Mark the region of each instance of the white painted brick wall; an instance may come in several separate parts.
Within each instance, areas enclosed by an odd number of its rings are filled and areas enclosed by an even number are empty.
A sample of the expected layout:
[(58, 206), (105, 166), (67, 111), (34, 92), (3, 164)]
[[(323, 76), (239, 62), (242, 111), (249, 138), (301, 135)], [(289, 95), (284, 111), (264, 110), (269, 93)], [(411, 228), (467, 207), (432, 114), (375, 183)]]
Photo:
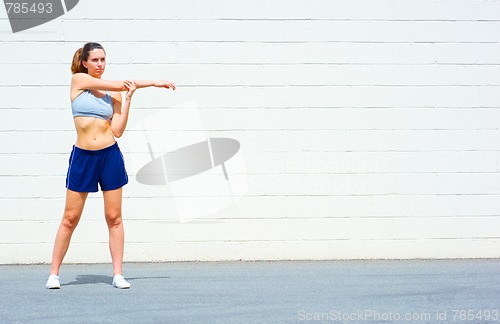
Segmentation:
[[(101, 42), (108, 52), (107, 78), (170, 78), (179, 86), (175, 93), (146, 88), (136, 93), (127, 132), (119, 141), (125, 156), (130, 180), (124, 192), (124, 215), (126, 230), (126, 261), (387, 258), (463, 258), (500, 257), (500, 50), (500, 0), (391, 0), (155, 1), (127, 2), (84, 0), (64, 16), (28, 31), (12, 34), (4, 9), (0, 13), (0, 264), (50, 262), (52, 245), (64, 205), (64, 185), (69, 153), (75, 138), (68, 98), (69, 64), (74, 51), (88, 40)], [(145, 122), (149, 139), (153, 139), (157, 157), (170, 147), (190, 144), (194, 138), (227, 137), (240, 141), (241, 149), (227, 164), (230, 181), (223, 179), (220, 168), (165, 186), (146, 186), (134, 179), (139, 168), (150, 159), (145, 136)], [(91, 194), (65, 261), (70, 262), (110, 262), (101, 194)], [(189, 221), (179, 217), (180, 206), (190, 207)], [(217, 203), (228, 207), (207, 214), (204, 210)]]

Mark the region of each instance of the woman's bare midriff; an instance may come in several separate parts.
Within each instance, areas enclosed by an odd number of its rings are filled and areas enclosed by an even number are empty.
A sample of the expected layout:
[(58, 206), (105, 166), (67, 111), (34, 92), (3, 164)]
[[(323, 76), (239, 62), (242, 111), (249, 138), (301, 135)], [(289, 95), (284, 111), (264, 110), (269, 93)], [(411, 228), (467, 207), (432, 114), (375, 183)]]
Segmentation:
[(79, 116), (74, 118), (75, 127), (77, 132), (77, 140), (75, 144), (79, 148), (87, 150), (99, 150), (113, 145), (116, 141), (111, 131), (110, 124), (107, 120), (91, 117)]

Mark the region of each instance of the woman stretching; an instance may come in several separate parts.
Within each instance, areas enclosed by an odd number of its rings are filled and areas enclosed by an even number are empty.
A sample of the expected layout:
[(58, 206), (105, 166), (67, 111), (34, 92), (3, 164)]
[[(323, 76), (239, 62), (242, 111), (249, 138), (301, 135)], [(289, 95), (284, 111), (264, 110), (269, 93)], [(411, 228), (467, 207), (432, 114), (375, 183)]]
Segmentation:
[[(136, 89), (153, 86), (175, 90), (175, 85), (168, 81), (135, 81), (129, 80), (111, 81), (102, 79), (106, 64), (106, 54), (102, 46), (96, 43), (87, 43), (74, 54), (71, 68), (72, 74), (70, 93), (72, 111), (77, 135), (77, 139), (70, 156), (66, 182), (66, 201), (63, 217), (55, 238), (50, 274), (46, 287), (50, 289), (60, 289), (59, 270), (69, 246), (72, 235), (80, 219), (88, 193), (98, 191), (98, 183), (103, 193), (105, 217), (109, 232), (109, 242), (114, 274), (112, 285), (118, 288), (130, 288), (129, 284), (122, 275), (122, 267), (124, 251), (124, 229), (122, 219), (122, 187), (129, 182), (123, 158), (115, 138), (121, 137), (126, 128), (132, 96)], [(123, 101), (121, 91), (127, 91)]]

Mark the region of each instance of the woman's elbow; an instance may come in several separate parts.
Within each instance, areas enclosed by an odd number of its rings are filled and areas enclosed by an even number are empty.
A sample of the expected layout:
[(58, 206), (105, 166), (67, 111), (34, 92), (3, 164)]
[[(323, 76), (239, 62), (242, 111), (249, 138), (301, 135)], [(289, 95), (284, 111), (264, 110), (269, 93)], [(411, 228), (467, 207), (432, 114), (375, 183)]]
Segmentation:
[(115, 138), (119, 138), (122, 137), (122, 136), (124, 132), (124, 131), (119, 129), (115, 129), (114, 131), (113, 127), (111, 130), (113, 135)]

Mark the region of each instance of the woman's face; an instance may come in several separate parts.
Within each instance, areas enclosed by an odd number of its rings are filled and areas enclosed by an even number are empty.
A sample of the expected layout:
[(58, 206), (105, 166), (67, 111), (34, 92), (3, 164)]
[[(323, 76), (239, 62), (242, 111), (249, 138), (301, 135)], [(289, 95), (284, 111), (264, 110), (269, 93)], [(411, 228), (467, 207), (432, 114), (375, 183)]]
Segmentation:
[(82, 61), (83, 66), (87, 68), (88, 72), (88, 74), (94, 77), (99, 78), (101, 77), (104, 72), (106, 64), (106, 55), (103, 49), (95, 49), (89, 52), (89, 56), (87, 61)]

